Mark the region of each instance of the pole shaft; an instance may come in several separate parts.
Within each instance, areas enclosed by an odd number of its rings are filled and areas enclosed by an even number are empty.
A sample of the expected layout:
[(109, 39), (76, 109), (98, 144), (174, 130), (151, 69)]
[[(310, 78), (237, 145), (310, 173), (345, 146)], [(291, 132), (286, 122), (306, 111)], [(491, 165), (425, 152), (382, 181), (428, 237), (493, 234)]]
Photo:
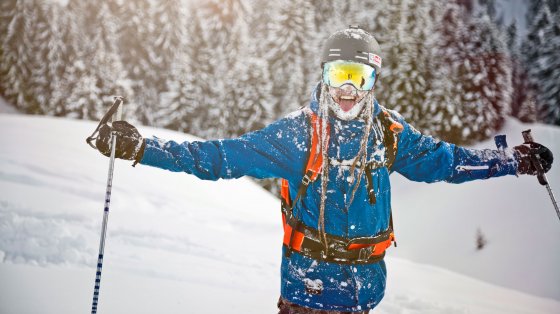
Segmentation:
[(556, 200), (552, 190), (549, 184), (546, 184), (546, 187), (553, 204), (554, 207), (556, 211), (558, 217), (560, 220), (560, 211)]
[[(115, 151), (117, 138), (115, 133), (112, 133), (111, 140), (111, 152), (107, 179), (103, 219), (100, 240), (98, 257), (92, 304), (91, 313), (96, 314), (98, 305), (102, 268), (104, 255), (106, 234), (108, 221), (113, 178), (115, 158)], [(117, 99), (114, 101), (121, 101), (121, 104), (117, 111), (117, 121), (122, 119), (122, 100)]]

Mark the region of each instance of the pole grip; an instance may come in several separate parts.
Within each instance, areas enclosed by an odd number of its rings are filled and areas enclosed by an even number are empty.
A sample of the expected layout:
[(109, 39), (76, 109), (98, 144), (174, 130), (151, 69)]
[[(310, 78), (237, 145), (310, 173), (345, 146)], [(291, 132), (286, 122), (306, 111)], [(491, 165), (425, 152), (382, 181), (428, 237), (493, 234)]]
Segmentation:
[[(544, 186), (544, 185), (548, 185), (548, 181), (538, 155), (534, 154), (530, 154), (529, 157), (533, 166), (537, 171), (537, 178), (540, 184)], [(524, 144), (529, 144), (533, 142), (535, 142), (531, 133), (531, 129), (529, 129), (521, 132), (524, 140)]]
[(111, 122), (119, 121), (122, 120), (123, 115), (123, 111), (124, 97), (122, 96), (115, 96), (114, 98), (114, 102), (117, 103), (118, 103), (116, 112), (117, 113), (112, 116), (112, 120)]
[(531, 129), (527, 129), (529, 130), (522, 131), (522, 135), (524, 140), (524, 143), (534, 142), (534, 140), (531, 133)]
[[(122, 108), (121, 104), (123, 103), (125, 98), (121, 96), (115, 96), (114, 101), (112, 105), (102, 118), (94, 131), (86, 140), (86, 141), (93, 149), (97, 149), (93, 142), (97, 138), (98, 132), (101, 126), (109, 121), (113, 122), (118, 120), (122, 120)], [(115, 120), (115, 113), (117, 113), (117, 120)]]

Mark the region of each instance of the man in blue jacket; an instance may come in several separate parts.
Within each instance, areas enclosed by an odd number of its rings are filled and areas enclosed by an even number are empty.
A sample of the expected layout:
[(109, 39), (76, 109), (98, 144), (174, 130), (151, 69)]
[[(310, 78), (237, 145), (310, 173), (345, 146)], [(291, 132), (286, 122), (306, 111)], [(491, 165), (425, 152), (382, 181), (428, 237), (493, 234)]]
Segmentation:
[(300, 313), (367, 313), (382, 301), (386, 285), (385, 251), (394, 240), (392, 229), (390, 174), (395, 171), (414, 181), (432, 182), (443, 181), (454, 183), (507, 175), (537, 174), (529, 158), (536, 155), (547, 172), (551, 167), (553, 159), (551, 151), (538, 143), (526, 143), (507, 150), (476, 150), (459, 147), (421, 134), (396, 113), (380, 106), (374, 98), (374, 87), (381, 69), (382, 61), (379, 45), (372, 35), (355, 26), (335, 33), (326, 41), (322, 57), (322, 80), (314, 91), (309, 105), (259, 130), (234, 139), (179, 143), (157, 139), (144, 139), (133, 126), (124, 121), (102, 126), (96, 144), (99, 151), (109, 156), (111, 131), (117, 135), (116, 157), (176, 172), (185, 172), (206, 180), (229, 179), (248, 175), (257, 178), (283, 178), (282, 205), (285, 232), (281, 273), (281, 295), (278, 305), (281, 314)]

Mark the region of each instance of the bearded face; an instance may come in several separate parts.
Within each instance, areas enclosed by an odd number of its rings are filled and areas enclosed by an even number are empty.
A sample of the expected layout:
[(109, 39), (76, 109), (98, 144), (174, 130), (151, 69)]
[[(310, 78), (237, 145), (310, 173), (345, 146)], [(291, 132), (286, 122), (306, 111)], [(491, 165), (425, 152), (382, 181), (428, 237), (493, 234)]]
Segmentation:
[(356, 118), (361, 112), (364, 106), (367, 94), (374, 91), (366, 91), (358, 90), (353, 84), (344, 84), (343, 86), (337, 87), (328, 86), (328, 90), (330, 97), (329, 108), (340, 120), (351, 120)]

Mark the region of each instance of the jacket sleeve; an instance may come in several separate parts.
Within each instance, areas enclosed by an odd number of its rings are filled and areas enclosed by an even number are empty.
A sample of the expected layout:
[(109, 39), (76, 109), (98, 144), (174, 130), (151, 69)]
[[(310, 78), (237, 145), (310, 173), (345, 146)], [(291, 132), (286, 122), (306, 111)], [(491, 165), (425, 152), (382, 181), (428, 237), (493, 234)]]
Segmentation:
[(185, 142), (166, 141), (158, 138), (146, 139), (146, 145), (141, 164), (157, 167), (175, 172), (185, 172), (196, 176), (201, 179), (210, 180), (239, 178), (246, 175), (258, 178), (280, 177), (285, 178), (296, 175), (294, 169), (301, 169), (299, 164), (303, 163), (301, 155), (298, 151), (305, 150), (303, 143), (298, 143), (299, 139), (303, 137), (302, 131), (306, 129), (298, 125), (304, 121), (301, 116), (292, 116), (280, 120), (260, 130), (246, 134), (238, 138), (218, 140)]
[(517, 162), (511, 149), (502, 150), (492, 149), (470, 149), (461, 147), (423, 135), (409, 124), (399, 115), (393, 112), (394, 116), (403, 124), (404, 130), (399, 136), (396, 157), (392, 169), (411, 180), (432, 183), (430, 182), (444, 181), (452, 183), (458, 183), (507, 175), (516, 175), (517, 169)]

